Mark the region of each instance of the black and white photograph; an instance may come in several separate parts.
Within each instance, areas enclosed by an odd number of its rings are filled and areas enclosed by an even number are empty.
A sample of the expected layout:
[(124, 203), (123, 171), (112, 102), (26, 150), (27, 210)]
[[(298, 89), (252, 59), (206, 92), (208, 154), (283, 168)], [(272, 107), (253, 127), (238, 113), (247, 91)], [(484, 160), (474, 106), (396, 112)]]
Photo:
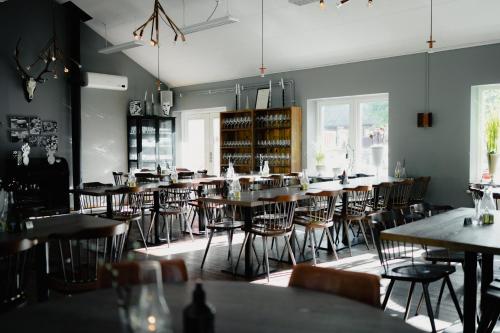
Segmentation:
[(29, 126), (29, 134), (32, 135), (40, 135), (42, 132), (42, 120), (38, 117), (30, 117)]
[(129, 102), (129, 114), (132, 116), (139, 116), (144, 115), (143, 106), (143, 102), (139, 100), (133, 100)]
[(43, 129), (42, 134), (46, 135), (49, 134), (53, 134), (57, 133), (57, 122), (55, 121), (43, 121)]
[(9, 116), (9, 121), (10, 127), (9, 125), (10, 130), (15, 131), (21, 131), (28, 130), (29, 128), (29, 124), (30, 118), (26, 116)]
[(39, 140), (39, 136), (35, 135), (30, 135), (28, 138), (28, 142), (31, 148), (32, 147), (37, 147), (38, 145)]
[(10, 135), (10, 141), (14, 143), (21, 142), (22, 142), (28, 139), (29, 133), (28, 129), (20, 130), (21, 129), (17, 129), (15, 130), (11, 130), (9, 131)]

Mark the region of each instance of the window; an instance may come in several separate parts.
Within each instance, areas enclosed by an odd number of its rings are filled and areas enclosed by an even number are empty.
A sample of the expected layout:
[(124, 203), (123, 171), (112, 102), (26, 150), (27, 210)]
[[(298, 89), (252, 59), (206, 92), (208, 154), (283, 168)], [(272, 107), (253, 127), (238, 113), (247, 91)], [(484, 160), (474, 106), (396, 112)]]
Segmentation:
[(328, 171), (338, 167), (340, 173), (344, 169), (357, 173), (375, 174), (377, 170), (373, 160), (371, 147), (375, 145), (382, 146), (383, 153), (382, 161), (378, 168), (381, 175), (388, 175), (388, 119), (389, 113), (388, 94), (371, 95), (325, 99), (317, 101), (317, 136), (315, 148), (316, 152), (322, 150), (325, 155), (325, 165)]
[(492, 117), (500, 117), (500, 84), (489, 85), (473, 86), (471, 93), (471, 135), (470, 158), (470, 182), (480, 181), (483, 177), (489, 179), (485, 134), (485, 130), (486, 122)]

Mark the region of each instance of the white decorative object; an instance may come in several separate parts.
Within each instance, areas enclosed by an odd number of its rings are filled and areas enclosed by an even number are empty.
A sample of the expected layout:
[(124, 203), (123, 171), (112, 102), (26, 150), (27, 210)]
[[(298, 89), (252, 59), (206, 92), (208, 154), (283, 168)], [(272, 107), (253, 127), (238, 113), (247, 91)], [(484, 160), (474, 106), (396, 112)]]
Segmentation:
[(55, 155), (57, 151), (58, 147), (58, 143), (57, 136), (52, 135), (54, 136), (49, 137), (46, 144), (45, 148), (46, 152), (47, 160), (50, 165), (54, 164), (55, 160), (56, 160)]
[(488, 156), (488, 167), (491, 178), (491, 183), (494, 183), (495, 178), (497, 170), (498, 161), (500, 154), (496, 153), (490, 153), (486, 156)]
[(23, 155), (22, 161), (23, 159), (23, 163), (26, 167), (29, 163), (29, 159), (30, 147), (28, 143), (24, 143), (21, 149), (22, 151), (22, 157)]
[(317, 176), (320, 177), (322, 176), (325, 170), (325, 166), (323, 165), (316, 165)]
[(264, 166), (262, 171), (262, 175), (265, 176), (269, 176), (270, 171), (269, 166), (269, 164), (267, 160), (265, 161), (264, 162)]

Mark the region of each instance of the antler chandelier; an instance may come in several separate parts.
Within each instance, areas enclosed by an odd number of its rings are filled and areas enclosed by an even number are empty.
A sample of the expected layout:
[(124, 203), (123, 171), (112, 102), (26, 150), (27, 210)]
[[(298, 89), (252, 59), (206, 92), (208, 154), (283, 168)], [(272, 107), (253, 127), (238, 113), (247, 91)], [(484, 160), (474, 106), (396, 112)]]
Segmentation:
[(180, 35), (181, 40), (185, 42), (185, 36), (179, 28), (168, 15), (167, 15), (159, 1), (160, 0), (155, 0), (153, 12), (145, 23), (138, 27), (133, 33), (135, 40), (143, 39), (144, 31), (151, 22), (150, 45), (155, 46), (159, 44), (159, 27), (160, 19), (167, 24), (171, 28), (175, 35), (174, 41), (177, 41)]
[[(339, 8), (350, 0), (341, 0), (337, 3), (337, 7)], [(320, 8), (324, 9), (326, 0), (319, 0)], [(369, 8), (370, 7), (373, 5), (373, 0), (367, 0), (367, 4)]]

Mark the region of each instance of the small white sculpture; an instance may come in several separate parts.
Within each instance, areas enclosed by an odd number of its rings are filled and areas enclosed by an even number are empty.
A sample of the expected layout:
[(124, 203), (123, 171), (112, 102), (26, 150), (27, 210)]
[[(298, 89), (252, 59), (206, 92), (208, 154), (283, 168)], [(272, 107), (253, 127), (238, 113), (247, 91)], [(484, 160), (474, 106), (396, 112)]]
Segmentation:
[(29, 163), (29, 159), (30, 147), (28, 143), (25, 143), (21, 148), (23, 159), (22, 157), (23, 163), (26, 167)]
[(47, 141), (47, 143), (45, 147), (46, 152), (47, 160), (50, 165), (54, 164), (55, 160), (55, 153), (57, 152), (58, 146), (57, 137), (55, 136), (51, 136)]

